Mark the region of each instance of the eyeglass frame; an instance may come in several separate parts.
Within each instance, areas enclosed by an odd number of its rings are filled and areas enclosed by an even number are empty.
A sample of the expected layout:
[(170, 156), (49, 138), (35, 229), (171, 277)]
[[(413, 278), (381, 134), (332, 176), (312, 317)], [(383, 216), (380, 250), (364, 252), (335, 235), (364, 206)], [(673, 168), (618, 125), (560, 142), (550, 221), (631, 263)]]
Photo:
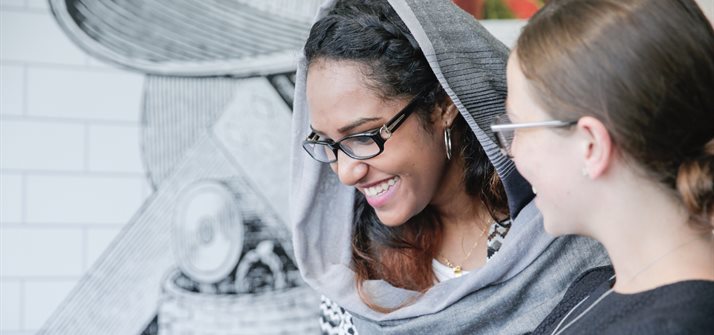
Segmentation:
[(514, 131), (514, 138), (516, 129), (535, 128), (560, 128), (569, 127), (577, 124), (579, 120), (564, 121), (562, 120), (551, 120), (534, 122), (512, 123), (512, 122), (505, 124), (496, 124), (498, 119), (504, 116), (508, 117), (505, 113), (497, 118), (490, 126), (491, 130), (495, 135), (496, 143), (503, 154), (510, 158), (514, 157), (510, 154), (513, 139), (511, 139), (511, 143), (507, 146), (506, 144), (499, 134), (505, 131)]
[[(348, 135), (337, 141), (327, 140), (325, 141), (317, 140), (320, 136), (313, 131), (303, 141), (302, 146), (309, 156), (319, 162), (324, 163), (333, 163), (337, 161), (338, 155), (338, 150), (341, 151), (351, 158), (358, 160), (365, 160), (373, 158), (381, 154), (384, 150), (384, 146), (387, 140), (391, 138), (393, 134), (406, 119), (416, 108), (418, 101), (432, 90), (424, 89), (415, 95), (405, 107), (404, 107), (381, 127), (370, 130), (360, 133)], [(361, 157), (354, 156), (340, 146), (340, 142), (357, 137), (368, 137), (374, 141), (379, 148), (379, 151), (373, 155)], [(320, 160), (313, 156), (306, 146), (315, 144), (324, 145), (333, 150), (335, 159), (327, 162)]]

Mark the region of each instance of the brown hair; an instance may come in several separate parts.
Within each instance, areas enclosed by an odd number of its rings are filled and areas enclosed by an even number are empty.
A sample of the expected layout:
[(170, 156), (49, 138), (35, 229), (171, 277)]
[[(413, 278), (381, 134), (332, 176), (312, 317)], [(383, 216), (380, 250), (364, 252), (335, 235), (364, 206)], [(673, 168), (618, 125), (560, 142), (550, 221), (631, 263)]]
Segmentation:
[[(316, 22), (312, 28), (304, 49), (308, 64), (326, 60), (350, 60), (364, 66), (366, 79), (376, 94), (385, 99), (409, 99), (425, 88), (432, 89), (418, 103), (416, 114), (425, 132), (433, 131), (433, 112), (437, 106), (443, 106), (451, 101), (441, 86), (419, 46), (404, 23), (386, 0), (358, 1), (338, 1), (328, 15)], [(441, 246), (442, 228), (437, 211), (429, 206), (403, 224), (395, 227), (390, 227), (382, 224), (373, 209), (366, 201), (363, 194), (356, 191), (354, 210), (352, 246), (352, 262), (358, 293), (367, 306), (384, 314), (411, 303), (412, 299), (395, 308), (379, 306), (363, 287), (363, 281), (381, 279), (396, 287), (422, 292), (433, 286), (436, 279), (432, 267), (432, 261)], [(464, 165), (463, 184), (467, 193), (476, 201), (481, 201), (494, 219), (508, 215), (507, 197), (500, 179), (480, 144), (464, 119), (460, 115), (453, 121), (453, 146), (458, 149), (451, 161)]]
[(625, 154), (627, 158), (642, 167), (652, 177), (672, 189), (690, 212), (691, 220), (697, 228), (712, 230), (714, 207), (714, 30), (694, 0), (551, 0), (530, 20), (517, 41), (516, 52), (522, 70), (540, 104), (556, 119), (572, 119), (587, 115), (598, 118), (607, 127), (614, 142)]

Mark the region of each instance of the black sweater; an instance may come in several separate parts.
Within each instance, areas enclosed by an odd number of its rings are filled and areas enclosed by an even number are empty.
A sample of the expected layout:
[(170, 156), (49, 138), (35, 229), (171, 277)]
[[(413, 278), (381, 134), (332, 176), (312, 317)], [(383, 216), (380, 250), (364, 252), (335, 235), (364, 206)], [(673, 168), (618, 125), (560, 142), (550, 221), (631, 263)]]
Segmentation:
[[(690, 280), (667, 285), (635, 294), (621, 294), (614, 292), (605, 297), (560, 334), (641, 334), (645, 335), (672, 334), (714, 334), (714, 281)], [(613, 272), (612, 267), (601, 267), (587, 271), (572, 284), (561, 301), (532, 334), (552, 334), (554, 330), (570, 310), (587, 297), (567, 318), (560, 326), (559, 331), (576, 318), (611, 288)]]

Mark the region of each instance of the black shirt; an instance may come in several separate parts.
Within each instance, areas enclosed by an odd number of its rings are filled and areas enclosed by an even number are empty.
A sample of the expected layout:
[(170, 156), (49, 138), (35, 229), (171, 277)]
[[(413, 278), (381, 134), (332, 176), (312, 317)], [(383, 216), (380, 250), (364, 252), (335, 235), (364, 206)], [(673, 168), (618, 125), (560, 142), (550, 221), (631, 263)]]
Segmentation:
[[(613, 291), (602, 297), (611, 289), (613, 273), (612, 267), (600, 267), (585, 272), (570, 286), (563, 299), (535, 330), (532, 334), (552, 334), (558, 325), (560, 334), (631, 334), (655, 335), (662, 334), (714, 334), (714, 281), (692, 280), (678, 282), (635, 294), (620, 294)], [(565, 327), (588, 308), (591, 309), (565, 329)], [(598, 304), (593, 305), (599, 298)]]

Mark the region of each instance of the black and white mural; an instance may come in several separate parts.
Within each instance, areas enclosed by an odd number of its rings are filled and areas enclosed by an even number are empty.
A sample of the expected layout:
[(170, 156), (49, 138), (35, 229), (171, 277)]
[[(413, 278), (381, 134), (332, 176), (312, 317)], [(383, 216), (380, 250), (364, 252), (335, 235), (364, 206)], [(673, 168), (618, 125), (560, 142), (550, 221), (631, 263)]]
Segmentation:
[(52, 12), (65, 33), (86, 53), (118, 66), (145, 74), (141, 136), (142, 158), (153, 193), (44, 326), (39, 334), (318, 334), (319, 295), (303, 284), (293, 259), (290, 232), (287, 225), (289, 136), (296, 55), (308, 32), (312, 17), (322, 0), (297, 1), (279, 0), (50, 0)]

